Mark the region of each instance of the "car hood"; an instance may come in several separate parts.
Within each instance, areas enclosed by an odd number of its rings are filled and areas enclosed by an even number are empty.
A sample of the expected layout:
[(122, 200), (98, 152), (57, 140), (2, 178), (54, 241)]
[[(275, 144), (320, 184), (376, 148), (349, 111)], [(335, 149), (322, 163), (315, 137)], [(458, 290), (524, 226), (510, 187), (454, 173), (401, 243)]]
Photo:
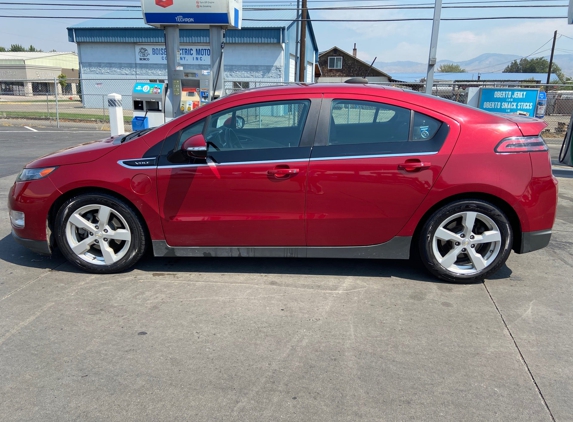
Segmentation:
[(86, 163), (97, 160), (117, 147), (114, 143), (115, 137), (111, 137), (103, 140), (89, 142), (64, 149), (41, 157), (27, 164), (25, 168), (39, 168), (44, 167)]

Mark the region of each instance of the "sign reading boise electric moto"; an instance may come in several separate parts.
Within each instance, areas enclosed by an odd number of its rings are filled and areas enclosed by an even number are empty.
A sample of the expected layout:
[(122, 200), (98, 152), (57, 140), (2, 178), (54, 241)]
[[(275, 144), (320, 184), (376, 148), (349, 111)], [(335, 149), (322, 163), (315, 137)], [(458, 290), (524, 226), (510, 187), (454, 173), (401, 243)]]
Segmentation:
[[(148, 45), (138, 44), (135, 48), (136, 59), (137, 63), (154, 64), (167, 64), (167, 53), (166, 49), (163, 45), (153, 44)], [(179, 59), (179, 64), (196, 64), (209, 65), (211, 61), (211, 51), (209, 46), (181, 46), (179, 50), (180, 54)]]
[(513, 88), (482, 88), (480, 93), (479, 108), (487, 111), (500, 113), (515, 114), (522, 114), (531, 117), (535, 117), (539, 89)]
[(145, 23), (153, 26), (170, 25), (192, 26), (203, 25), (209, 25), (226, 26), (240, 29), (242, 16), (242, 0), (141, 0)]

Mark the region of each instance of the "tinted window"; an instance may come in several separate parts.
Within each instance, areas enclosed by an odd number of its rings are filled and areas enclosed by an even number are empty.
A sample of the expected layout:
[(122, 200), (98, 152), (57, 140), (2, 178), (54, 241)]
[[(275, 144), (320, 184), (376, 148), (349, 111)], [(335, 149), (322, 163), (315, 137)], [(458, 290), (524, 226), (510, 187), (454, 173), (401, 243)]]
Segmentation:
[(281, 102), (272, 102), (238, 107), (215, 114), (211, 117), (208, 129), (205, 134), (206, 140), (218, 150), (256, 149), (295, 147), (299, 146), (311, 101), (283, 101)]
[(410, 120), (411, 112), (407, 109), (386, 104), (360, 101), (340, 100), (333, 100), (331, 108), (331, 122), (329, 134), (329, 145), (337, 145), (405, 141), (409, 140)]
[(433, 138), (438, 131), (442, 123), (442, 122), (431, 117), (421, 113), (415, 112), (414, 115), (414, 121), (412, 135), (411, 139), (414, 141), (428, 140)]

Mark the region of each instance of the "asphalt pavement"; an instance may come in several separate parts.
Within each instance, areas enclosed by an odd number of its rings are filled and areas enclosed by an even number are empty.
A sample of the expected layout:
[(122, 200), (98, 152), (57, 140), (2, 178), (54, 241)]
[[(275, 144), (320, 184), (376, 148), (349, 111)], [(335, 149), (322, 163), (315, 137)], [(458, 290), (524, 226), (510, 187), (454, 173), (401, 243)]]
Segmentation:
[[(12, 241), (6, 206), (8, 190), (20, 168), (31, 159), (54, 150), (107, 136), (106, 132), (46, 128), (0, 127), (0, 414), (3, 421), (413, 421), (573, 421), (573, 241), (573, 181), (570, 168), (561, 168), (558, 216), (549, 247), (523, 256), (512, 253), (507, 263), (495, 276), (481, 283), (465, 285), (444, 284), (406, 261), (267, 259), (163, 259), (147, 257), (129, 272), (113, 275), (82, 274), (59, 256), (49, 258), (34, 254)], [(558, 141), (550, 143), (553, 158), (559, 148)]]

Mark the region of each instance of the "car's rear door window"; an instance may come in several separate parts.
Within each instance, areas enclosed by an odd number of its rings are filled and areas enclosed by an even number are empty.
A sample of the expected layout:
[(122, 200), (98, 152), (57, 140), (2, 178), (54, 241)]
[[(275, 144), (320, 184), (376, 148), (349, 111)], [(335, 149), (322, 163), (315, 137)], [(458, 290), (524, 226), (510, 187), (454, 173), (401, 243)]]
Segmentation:
[(426, 153), (437, 152), (445, 140), (448, 132), (448, 125), (435, 118), (411, 109), (381, 102), (351, 100), (343, 99), (335, 99), (331, 101), (328, 129), (328, 137), (322, 145), (329, 146), (328, 151), (317, 151), (317, 155), (325, 156), (332, 155), (341, 156), (348, 155), (353, 156), (357, 155)]
[(361, 101), (333, 100), (331, 110), (331, 125), (329, 133), (329, 145), (407, 141), (409, 136), (410, 110), (392, 105)]

